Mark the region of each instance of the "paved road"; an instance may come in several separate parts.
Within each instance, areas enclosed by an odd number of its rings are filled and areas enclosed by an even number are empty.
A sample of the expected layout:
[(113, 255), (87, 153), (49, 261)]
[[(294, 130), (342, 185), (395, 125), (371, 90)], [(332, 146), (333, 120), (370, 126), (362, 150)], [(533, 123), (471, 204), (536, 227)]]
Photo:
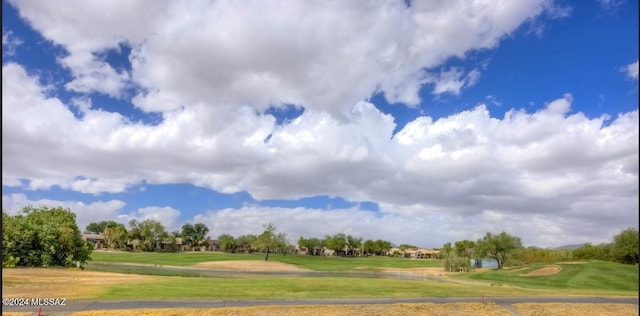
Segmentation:
[[(42, 315), (68, 315), (73, 312), (92, 310), (108, 310), (154, 308), (201, 308), (234, 307), (277, 305), (332, 305), (355, 304), (383, 304), (406, 303), (446, 303), (469, 302), (492, 302), (505, 307), (518, 303), (597, 303), (620, 304), (639, 304), (638, 297), (631, 298), (611, 297), (495, 297), (433, 298), (428, 297), (422, 298), (390, 299), (383, 298), (375, 299), (292, 299), (278, 300), (178, 300), (174, 301), (160, 300), (148, 300), (144, 301), (130, 300), (109, 301), (101, 300), (83, 300), (67, 301), (65, 306), (42, 306)], [(38, 306), (3, 306), (2, 312), (38, 312)]]

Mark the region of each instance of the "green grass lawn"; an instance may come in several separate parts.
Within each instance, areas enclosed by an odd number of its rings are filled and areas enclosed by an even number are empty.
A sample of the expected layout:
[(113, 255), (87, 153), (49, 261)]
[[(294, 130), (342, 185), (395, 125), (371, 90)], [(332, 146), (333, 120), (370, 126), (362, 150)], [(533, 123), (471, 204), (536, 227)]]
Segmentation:
[[(100, 298), (107, 299), (236, 299), (319, 298), (432, 297), (506, 296), (549, 295), (605, 295), (638, 296), (638, 267), (634, 265), (624, 265), (611, 262), (594, 261), (584, 264), (557, 264), (563, 268), (558, 274), (543, 276), (523, 276), (528, 272), (545, 265), (533, 265), (524, 270), (514, 271), (507, 269), (482, 272), (458, 273), (450, 274), (449, 278), (467, 283), (438, 282), (430, 279), (414, 280), (335, 276), (318, 277), (314, 276), (297, 277), (283, 276), (220, 277), (204, 277), (183, 272), (170, 272), (145, 271), (145, 267), (132, 267), (130, 271), (123, 271), (127, 266), (108, 267), (87, 265), (89, 269), (140, 274), (166, 275), (158, 280), (133, 284), (111, 285)], [(372, 271), (386, 267), (395, 268), (440, 267), (442, 262), (438, 260), (415, 260), (386, 257), (358, 257), (354, 258), (332, 257), (319, 257), (299, 255), (270, 255), (269, 260), (292, 264), (315, 271), (332, 271), (339, 272), (365, 270)], [(92, 257), (94, 262), (118, 262), (148, 264), (163, 266), (190, 266), (201, 262), (231, 260), (264, 260), (263, 254), (196, 253), (153, 253), (93, 252)]]
[(594, 261), (584, 264), (558, 264), (562, 269), (559, 273), (545, 276), (523, 276), (528, 272), (544, 266), (546, 264), (536, 264), (527, 269), (513, 272), (506, 270), (497, 270), (475, 273), (464, 273), (451, 275), (451, 278), (484, 281), (498, 285), (503, 284), (514, 285), (522, 288), (568, 290), (573, 292), (580, 291), (586, 294), (591, 292), (606, 293), (613, 295), (637, 295), (639, 289), (638, 270), (637, 265), (628, 265), (611, 262), (599, 261)]
[(233, 278), (203, 278), (163, 277), (162, 280), (132, 284), (109, 286), (107, 291), (97, 299), (312, 299), (335, 298), (404, 298), (427, 297), (468, 297), (493, 296), (531, 296), (554, 295), (554, 291), (535, 289), (525, 289), (484, 286), (472, 286), (443, 282), (412, 280), (404, 280), (338, 277), (307, 277), (301, 278), (287, 277)]
[[(395, 258), (383, 256), (357, 257), (326, 257), (299, 255), (287, 255), (271, 254), (268, 261), (276, 261), (295, 265), (304, 268), (316, 271), (346, 271), (355, 269), (374, 270), (382, 268), (406, 268), (429, 267), (442, 267), (442, 261), (438, 260), (411, 259)], [(175, 266), (191, 266), (203, 262), (237, 260), (264, 260), (264, 254), (236, 254), (213, 252), (156, 253), (139, 253), (94, 251), (91, 256), (93, 262), (117, 262), (160, 265)]]

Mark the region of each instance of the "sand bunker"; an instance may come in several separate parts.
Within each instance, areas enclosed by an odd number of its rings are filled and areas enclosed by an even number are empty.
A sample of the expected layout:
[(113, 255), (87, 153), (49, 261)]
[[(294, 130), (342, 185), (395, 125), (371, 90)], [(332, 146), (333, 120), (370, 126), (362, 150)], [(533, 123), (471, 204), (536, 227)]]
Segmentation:
[(250, 260), (246, 261), (232, 260), (234, 261), (221, 261), (205, 262), (194, 265), (196, 267), (214, 269), (219, 269), (239, 271), (274, 271), (291, 272), (312, 271), (307, 269), (301, 268), (296, 265), (273, 261), (254, 261)]
[(524, 275), (527, 276), (538, 276), (551, 275), (559, 273), (562, 269), (560, 266), (554, 265), (550, 265), (532, 271)]
[(437, 267), (427, 267), (425, 268), (385, 268), (379, 269), (383, 272), (412, 274), (421, 275), (432, 275), (439, 276), (444, 275), (449, 273), (443, 269), (445, 268)]

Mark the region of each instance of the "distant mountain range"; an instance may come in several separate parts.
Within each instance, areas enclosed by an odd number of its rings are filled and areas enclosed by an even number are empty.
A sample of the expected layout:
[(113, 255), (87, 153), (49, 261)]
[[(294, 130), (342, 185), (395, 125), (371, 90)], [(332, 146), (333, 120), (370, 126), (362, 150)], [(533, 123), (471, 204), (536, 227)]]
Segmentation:
[(558, 247), (557, 247), (553, 249), (560, 250), (573, 250), (581, 247), (586, 244), (584, 243), (580, 244), (575, 244), (565, 245)]
[(535, 246), (530, 246), (530, 248), (541, 249), (563, 250), (573, 250), (581, 247), (586, 244), (584, 243), (580, 244), (575, 244), (565, 245), (553, 248), (553, 247), (544, 248)]

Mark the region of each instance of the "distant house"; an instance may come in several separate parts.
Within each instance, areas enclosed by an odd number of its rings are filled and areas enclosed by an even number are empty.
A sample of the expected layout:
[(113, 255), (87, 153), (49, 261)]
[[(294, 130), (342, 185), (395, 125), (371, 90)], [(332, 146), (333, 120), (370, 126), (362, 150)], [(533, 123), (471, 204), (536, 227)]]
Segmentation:
[(183, 251), (183, 250), (185, 246), (183, 245), (182, 238), (179, 237), (173, 238), (173, 236), (169, 236), (171, 237), (165, 238), (160, 242), (160, 250), (163, 251), (171, 251), (169, 252)]
[(106, 246), (106, 241), (105, 237), (101, 234), (81, 234), (82, 239), (86, 242), (90, 242), (94, 244), (94, 249), (104, 249)]
[(400, 254), (403, 258), (418, 259), (440, 259), (440, 251), (436, 249), (412, 248), (402, 250), (397, 247), (395, 247), (390, 250), (390, 253), (396, 253)]
[(220, 248), (218, 244), (218, 240), (212, 239), (208, 236), (206, 239), (199, 241), (196, 246), (192, 246), (188, 244), (183, 244), (181, 238), (177, 238), (175, 239), (180, 240), (181, 244), (181, 246), (180, 250), (183, 251), (219, 251)]
[(208, 251), (219, 251), (220, 249), (219, 244), (218, 246), (218, 241), (216, 238), (215, 240), (210, 238), (211, 237), (207, 237), (206, 240), (205, 239), (207, 245), (205, 250)]
[(335, 256), (336, 254), (336, 252), (334, 250), (328, 249), (325, 248), (323, 252), (322, 253), (323, 256)]
[(127, 241), (127, 247), (128, 247), (133, 251), (139, 251), (140, 249), (140, 240), (138, 239), (129, 239), (131, 240)]

